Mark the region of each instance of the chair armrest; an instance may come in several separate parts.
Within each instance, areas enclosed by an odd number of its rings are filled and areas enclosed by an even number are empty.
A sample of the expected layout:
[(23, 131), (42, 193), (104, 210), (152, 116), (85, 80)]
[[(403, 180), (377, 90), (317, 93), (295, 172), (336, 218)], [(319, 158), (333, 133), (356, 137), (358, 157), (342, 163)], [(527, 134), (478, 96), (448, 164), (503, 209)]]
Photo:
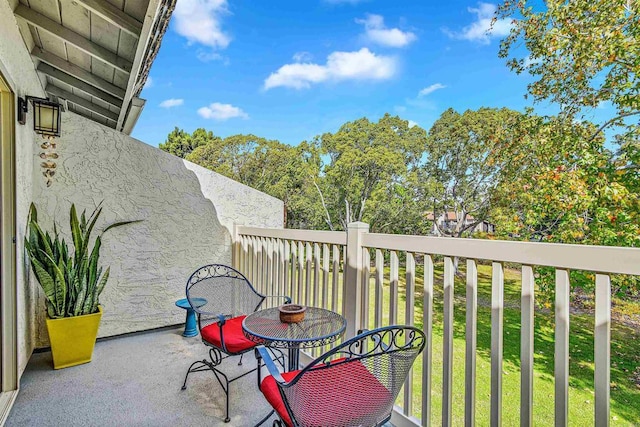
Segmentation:
[(286, 384), (286, 382), (279, 371), (274, 362), (271, 355), (267, 349), (263, 345), (259, 345), (256, 349), (263, 360), (269, 372), (273, 377), (276, 381), (278, 383), (282, 385)]
[(288, 304), (291, 303), (291, 299), (289, 296), (279, 295), (267, 295), (269, 296), (264, 296), (265, 300), (267, 298), (280, 298), (284, 300), (284, 304)]

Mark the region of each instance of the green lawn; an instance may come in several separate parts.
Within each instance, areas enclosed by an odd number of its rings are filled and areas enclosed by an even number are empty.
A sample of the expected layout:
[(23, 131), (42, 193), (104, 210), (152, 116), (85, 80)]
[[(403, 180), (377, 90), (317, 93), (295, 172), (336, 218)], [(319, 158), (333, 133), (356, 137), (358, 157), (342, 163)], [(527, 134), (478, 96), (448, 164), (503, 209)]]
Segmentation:
[[(640, 333), (615, 322), (612, 326), (611, 357), (611, 426), (640, 426), (640, 388), (633, 383), (630, 376), (640, 365)], [(592, 315), (572, 315), (570, 334), (570, 368), (569, 423), (573, 426), (593, 425), (594, 402), (593, 365), (593, 334), (594, 320)], [(519, 426), (520, 390), (520, 273), (516, 270), (505, 270), (505, 304), (504, 317), (503, 426)], [(551, 426), (554, 422), (553, 404), (554, 388), (553, 372), (554, 368), (554, 313), (537, 311), (535, 316), (534, 419), (536, 425)], [(476, 419), (479, 425), (488, 425), (490, 413), (490, 329), (491, 266), (478, 265), (478, 297), (480, 304), (478, 310)], [(454, 332), (453, 425), (464, 425), (465, 295), (464, 277), (456, 277), (454, 310), (455, 324)], [(432, 411), (432, 425), (441, 425), (442, 357), (442, 265), (437, 265), (434, 292)], [(421, 417), (421, 359), (414, 364), (413, 417)], [(416, 274), (416, 288), (415, 325), (422, 327), (422, 270), (418, 267)], [(398, 323), (405, 323), (405, 304), (404, 271), (400, 271), (400, 289)], [(374, 327), (373, 321), (374, 283), (371, 279), (369, 328)], [(382, 324), (388, 324), (389, 288), (386, 282), (384, 290), (385, 318)], [(397, 402), (402, 405), (402, 394)], [(388, 269), (384, 275), (388, 281)]]

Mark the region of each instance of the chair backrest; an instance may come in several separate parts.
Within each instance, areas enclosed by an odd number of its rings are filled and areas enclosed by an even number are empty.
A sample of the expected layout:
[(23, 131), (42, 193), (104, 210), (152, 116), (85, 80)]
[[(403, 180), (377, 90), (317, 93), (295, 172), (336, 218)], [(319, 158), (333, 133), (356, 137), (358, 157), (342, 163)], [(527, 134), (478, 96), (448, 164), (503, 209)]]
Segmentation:
[(418, 328), (407, 326), (389, 326), (362, 333), (340, 345), (316, 359), (287, 384), (280, 389), (291, 418), (298, 426), (349, 426), (353, 425), (372, 426), (381, 425), (390, 419), (394, 403), (415, 359), (425, 347), (425, 334)]
[(213, 264), (204, 266), (195, 271), (187, 281), (186, 294), (189, 303), (202, 318), (215, 321), (219, 315), (229, 318), (254, 312), (266, 298), (256, 291), (246, 277), (236, 270), (228, 266), (219, 264)]

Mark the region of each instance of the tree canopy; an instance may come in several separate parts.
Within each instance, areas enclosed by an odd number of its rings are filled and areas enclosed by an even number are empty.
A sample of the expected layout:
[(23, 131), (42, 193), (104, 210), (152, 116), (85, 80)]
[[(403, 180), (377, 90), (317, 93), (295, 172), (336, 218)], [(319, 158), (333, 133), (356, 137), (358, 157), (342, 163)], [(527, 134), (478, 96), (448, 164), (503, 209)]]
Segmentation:
[(426, 160), (421, 171), (421, 185), (426, 211), (433, 212), (434, 219), (453, 211), (457, 220), (453, 228), (442, 228), (437, 220), (434, 225), (439, 229), (439, 234), (454, 237), (469, 236), (480, 222), (488, 219), (490, 210), (495, 201), (495, 191), (506, 172), (504, 165), (509, 159), (502, 150), (512, 146), (514, 135), (512, 131), (521, 116), (518, 112), (504, 108), (500, 109), (482, 108), (476, 111), (468, 110), (461, 114), (451, 109), (446, 110), (432, 126), (428, 135), (426, 149)]
[(572, 119), (587, 109), (594, 108), (604, 103), (610, 102), (616, 111), (606, 122), (602, 123), (600, 129), (611, 126), (628, 126), (632, 132), (637, 132), (638, 122), (637, 116), (640, 112), (640, 9), (637, 0), (557, 0), (545, 1), (543, 7), (537, 2), (522, 0), (507, 0), (499, 7), (496, 19), (513, 19), (511, 33), (502, 42), (499, 56), (508, 59), (507, 65), (517, 73), (526, 71), (534, 77), (534, 82), (529, 85), (528, 91), (535, 101), (548, 100), (561, 107), (562, 113)]
[[(318, 146), (322, 155), (328, 158), (322, 169), (323, 175), (315, 179), (314, 184), (322, 201), (325, 220), (330, 229), (345, 229), (348, 222), (368, 220), (372, 230), (390, 229), (388, 223), (403, 214), (404, 204), (394, 213), (383, 208), (385, 203), (394, 204), (406, 189), (409, 175), (417, 166), (425, 147), (426, 132), (418, 126), (410, 127), (408, 121), (386, 114), (377, 122), (372, 122), (365, 118), (346, 123), (334, 134), (326, 133), (315, 138), (314, 144)], [(379, 216), (383, 212), (387, 212), (383, 217)]]

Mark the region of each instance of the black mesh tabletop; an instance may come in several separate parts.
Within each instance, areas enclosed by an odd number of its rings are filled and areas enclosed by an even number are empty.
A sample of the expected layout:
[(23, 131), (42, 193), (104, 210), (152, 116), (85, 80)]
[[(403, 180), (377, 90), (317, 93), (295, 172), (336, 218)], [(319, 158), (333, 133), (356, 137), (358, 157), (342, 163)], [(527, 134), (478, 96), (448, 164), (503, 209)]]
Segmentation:
[(248, 316), (243, 320), (243, 332), (248, 339), (258, 343), (277, 348), (309, 348), (321, 346), (334, 342), (345, 332), (346, 322), (344, 317), (332, 311), (315, 307), (307, 307), (304, 319), (297, 323), (284, 323), (280, 321), (278, 307), (256, 311)]

